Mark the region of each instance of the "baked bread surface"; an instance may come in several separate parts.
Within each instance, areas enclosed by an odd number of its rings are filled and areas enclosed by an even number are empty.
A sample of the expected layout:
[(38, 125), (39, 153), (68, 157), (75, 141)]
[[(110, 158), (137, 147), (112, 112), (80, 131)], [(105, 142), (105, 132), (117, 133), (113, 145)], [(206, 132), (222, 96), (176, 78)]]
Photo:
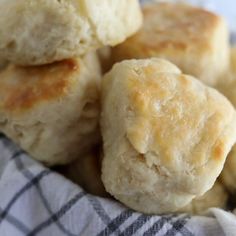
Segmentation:
[(107, 191), (126, 205), (140, 212), (157, 214), (173, 212), (190, 203), (192, 199), (203, 194), (211, 188), (222, 170), (226, 157), (235, 141), (236, 135), (236, 118), (234, 108), (226, 98), (215, 90), (206, 86), (191, 76), (185, 75), (174, 65), (164, 60), (154, 59), (124, 61), (116, 64), (113, 68), (104, 78), (102, 84), (102, 110), (101, 125), (104, 147), (104, 156), (102, 164), (102, 179)]
[(82, 59), (77, 58), (37, 67), (22, 67), (10, 65), (0, 73), (0, 131), (4, 133), (18, 144), (34, 158), (48, 165), (63, 164), (70, 162), (75, 159), (98, 141), (99, 137), (98, 127), (100, 111), (100, 88), (101, 78), (99, 65), (95, 53), (91, 53)]
[(184, 73), (192, 75), (209, 85), (215, 85), (222, 74), (227, 70), (229, 63), (229, 41), (228, 37), (229, 33), (224, 20), (219, 16), (206, 10), (188, 5), (179, 3), (156, 3), (143, 6), (144, 23), (140, 31), (121, 44), (113, 48), (112, 52), (112, 56), (114, 63), (126, 59), (139, 59), (153, 57), (160, 57), (169, 60), (178, 66)]
[(106, 45), (116, 45), (122, 42), (129, 36), (136, 32), (140, 28), (142, 21), (142, 15), (138, 0), (63, 0), (59, 1), (55, 0), (1, 0), (0, 3), (0, 54), (3, 59), (6, 59), (15, 64), (20, 65), (38, 65), (50, 63), (74, 57), (79, 57), (93, 50)]

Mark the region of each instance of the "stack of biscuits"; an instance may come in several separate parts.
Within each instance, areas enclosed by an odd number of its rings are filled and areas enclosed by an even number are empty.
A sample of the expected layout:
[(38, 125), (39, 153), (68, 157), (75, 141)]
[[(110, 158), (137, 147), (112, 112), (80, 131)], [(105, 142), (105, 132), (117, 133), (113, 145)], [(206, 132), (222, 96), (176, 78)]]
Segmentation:
[(223, 18), (206, 10), (181, 3), (151, 3), (141, 7), (138, 0), (6, 0), (0, 0), (0, 131), (10, 138), (36, 160), (57, 170), (92, 194), (107, 197), (113, 197), (132, 209), (147, 214), (165, 214), (175, 212), (187, 212), (199, 215), (210, 207), (226, 208), (229, 194), (233, 195), (236, 191), (236, 126), (236, 101), (234, 93), (236, 89), (236, 49), (230, 49), (228, 29)]
[[(108, 45), (113, 46), (122, 42), (140, 28), (142, 21), (142, 17), (138, 0), (121, 0), (110, 1), (104, 0), (65, 0), (61, 1), (53, 0), (0, 0), (0, 23), (0, 60), (9, 64), (1, 70), (0, 81), (0, 130), (17, 143), (34, 158), (49, 166), (67, 164), (88, 152), (92, 147), (98, 143), (100, 138), (99, 123), (100, 110), (101, 76), (100, 64), (95, 51), (99, 48)], [(124, 14), (125, 9), (129, 10)]]

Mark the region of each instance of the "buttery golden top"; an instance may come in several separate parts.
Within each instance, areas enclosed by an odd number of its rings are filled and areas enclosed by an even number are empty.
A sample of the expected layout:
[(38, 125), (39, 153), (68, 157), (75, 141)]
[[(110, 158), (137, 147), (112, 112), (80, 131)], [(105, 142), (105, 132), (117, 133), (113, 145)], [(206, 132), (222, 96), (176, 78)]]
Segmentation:
[(76, 58), (42, 66), (28, 67), (24, 67), (16, 66), (11, 64), (0, 72), (0, 131), (10, 138), (16, 143), (32, 157), (37, 160), (49, 166), (69, 163), (85, 153), (99, 140), (98, 132), (100, 88), (101, 78), (98, 58), (95, 53), (90, 53), (81, 58)]
[(129, 54), (136, 54), (136, 58), (140, 53), (141, 59), (144, 55), (154, 56), (156, 53), (168, 50), (168, 53), (172, 53), (172, 51), (187, 51), (191, 48), (195, 47), (195, 52), (198, 53), (198, 50), (202, 51), (211, 48), (211, 41), (209, 40), (212, 36), (216, 27), (220, 22), (221, 18), (212, 13), (200, 8), (197, 8), (182, 4), (163, 3), (159, 4), (154, 4), (148, 5), (143, 8), (144, 20), (144, 25), (140, 31), (122, 44), (122, 47), (127, 47), (129, 50), (121, 52), (123, 53), (128, 52), (127, 56), (129, 59)]
[(58, 99), (67, 93), (68, 89), (72, 86), (73, 82), (73, 75), (78, 74), (80, 69), (80, 65), (79, 60), (73, 59), (69, 59), (71, 60), (66, 60), (47, 65), (35, 67), (20, 67), (11, 65), (5, 70), (0, 73), (0, 105), (4, 110), (13, 111), (23, 111), (31, 108), (39, 103), (41, 103), (44, 101), (54, 100)]
[[(211, 158), (216, 162), (221, 162), (225, 157), (225, 149), (224, 136), (221, 136), (226, 124), (233, 118), (234, 110), (228, 101), (222, 96), (215, 91), (205, 87), (192, 77), (181, 74), (173, 74), (169, 73), (165, 74), (158, 74), (154, 69), (144, 68), (141, 75), (135, 73), (128, 77), (125, 85), (128, 92), (129, 110), (131, 115), (127, 120), (127, 137), (136, 150), (140, 153), (145, 154), (151, 150), (157, 153), (162, 163), (166, 166), (173, 167), (182, 163), (186, 159), (190, 166), (194, 167), (194, 169), (206, 164)], [(146, 157), (149, 163), (155, 164), (155, 160), (150, 160)]]
[[(146, 23), (143, 33), (141, 30), (141, 38), (149, 35), (155, 37), (155, 40), (150, 40), (150, 48), (155, 42), (156, 39), (161, 43), (158, 46), (160, 50), (169, 44), (174, 43), (176, 47), (182, 48), (186, 49), (189, 44), (194, 43), (199, 44), (203, 46), (207, 46), (207, 40), (212, 33), (215, 27), (219, 22), (220, 18), (214, 14), (203, 9), (181, 4), (178, 5), (174, 4), (163, 3), (161, 4), (148, 7), (144, 7), (143, 11), (146, 21), (151, 23), (153, 21), (160, 22), (163, 24), (156, 25), (156, 29), (150, 29)], [(178, 40), (176, 41), (174, 40), (177, 35)], [(161, 37), (163, 34), (164, 38)], [(202, 40), (205, 38), (206, 41)]]
[(220, 17), (206, 10), (192, 6), (178, 3), (152, 3), (143, 7), (144, 23), (140, 31), (119, 45), (113, 48), (111, 52), (111, 57), (114, 62), (118, 62), (127, 59), (142, 59), (152, 57), (158, 57), (168, 60), (178, 66), (184, 73), (192, 75), (198, 79), (209, 85), (214, 86), (217, 82), (220, 76), (227, 70), (229, 63), (229, 46), (228, 37), (229, 33), (224, 20)]

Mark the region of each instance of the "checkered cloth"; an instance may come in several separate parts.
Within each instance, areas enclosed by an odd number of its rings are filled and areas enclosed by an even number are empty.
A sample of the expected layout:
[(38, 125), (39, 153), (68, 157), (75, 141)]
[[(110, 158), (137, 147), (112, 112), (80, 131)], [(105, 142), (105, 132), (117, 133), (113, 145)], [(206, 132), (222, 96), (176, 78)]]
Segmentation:
[(106, 235), (144, 235), (148, 236), (155, 235), (164, 235), (168, 236), (181, 235), (188, 236), (199, 235), (203, 236), (216, 235), (236, 236), (236, 217), (231, 213), (218, 209), (212, 209), (208, 211), (207, 215), (191, 217), (185, 214), (180, 215), (176, 214), (160, 216), (151, 216), (138, 213), (126, 208), (118, 202), (93, 196), (87, 193), (82, 189), (60, 175), (44, 167), (40, 164), (28, 157), (26, 153), (21, 150), (3, 135), (0, 135), (0, 236), (33, 236), (37, 235), (48, 236), (76, 236), (80, 235), (91, 236), (95, 235), (99, 236)]

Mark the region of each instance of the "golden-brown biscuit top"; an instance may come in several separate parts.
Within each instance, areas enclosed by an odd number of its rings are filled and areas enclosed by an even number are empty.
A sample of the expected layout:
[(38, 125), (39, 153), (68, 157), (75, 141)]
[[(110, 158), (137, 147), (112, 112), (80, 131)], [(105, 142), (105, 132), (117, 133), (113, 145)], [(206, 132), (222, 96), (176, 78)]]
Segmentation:
[[(196, 54), (206, 50), (211, 50), (212, 44), (211, 39), (214, 35), (214, 30), (221, 21), (220, 17), (206, 10), (199, 8), (183, 4), (163, 3), (151, 4), (143, 7), (144, 20), (144, 24), (141, 30), (135, 35), (122, 44), (122, 48), (128, 47), (127, 54), (131, 53), (133, 55), (133, 49), (135, 52), (136, 58), (139, 54), (142, 59), (144, 55), (155, 56), (156, 53), (168, 50), (170, 52), (185, 51), (192, 50), (194, 47)], [(130, 58), (128, 54), (126, 58)]]
[(217, 86), (217, 88), (220, 92), (226, 96), (236, 109), (236, 48), (235, 46), (231, 48), (230, 53), (230, 66), (228, 69), (227, 73), (224, 74), (221, 78), (221, 80)]
[(12, 112), (22, 112), (25, 110), (30, 109), (39, 103), (45, 101), (58, 99), (64, 95), (73, 82), (72, 78), (74, 74), (79, 72), (80, 68), (79, 60), (74, 59), (70, 59), (48, 65), (41, 66), (37, 67), (20, 67), (11, 65), (5, 70), (0, 73), (0, 107), (5, 110)]
[[(132, 144), (138, 152), (145, 153), (149, 150), (159, 150), (160, 157), (164, 157), (163, 162), (167, 165), (176, 165), (176, 161), (171, 158), (175, 156), (179, 158), (189, 158), (188, 162), (195, 166), (201, 166), (206, 162), (208, 154), (204, 151), (212, 145), (213, 149), (210, 156), (217, 162), (221, 162), (224, 157), (224, 151), (225, 149), (223, 140), (219, 139), (224, 126), (222, 120), (225, 116), (225, 111), (230, 107), (226, 106), (224, 109), (224, 100), (219, 99), (219, 103), (214, 102), (215, 97), (206, 91), (200, 94), (196, 91), (202, 87), (194, 86), (191, 78), (184, 75), (167, 75), (159, 75), (158, 84), (155, 77), (145, 80), (129, 79), (128, 84), (130, 93), (129, 98), (132, 105), (131, 110), (134, 110), (136, 118), (131, 120), (128, 126), (127, 136)], [(187, 147), (183, 148), (184, 143), (188, 143)], [(201, 137), (196, 135), (201, 133)], [(183, 151), (180, 155), (179, 150)], [(176, 79), (176, 83), (172, 82)]]
[[(149, 60), (137, 60), (125, 61), (113, 67), (113, 73), (119, 74), (115, 80), (115, 88), (121, 86), (120, 91), (124, 91), (128, 96), (123, 105), (128, 109), (128, 116), (126, 122), (126, 130), (127, 137), (130, 143), (138, 153), (145, 154), (151, 151), (158, 154), (162, 164), (169, 167), (178, 165), (186, 161), (190, 165), (200, 170), (210, 159), (215, 163), (223, 163), (227, 149), (226, 145), (228, 137), (223, 136), (224, 129), (232, 120), (235, 114), (232, 105), (222, 96), (217, 91), (205, 86), (193, 77), (182, 74), (178, 71), (174, 72), (165, 70), (162, 71), (158, 68), (163, 61), (158, 59), (149, 59), (150, 63), (145, 63)], [(105, 88), (113, 80), (108, 77), (113, 75), (109, 72), (103, 83)], [(150, 154), (147, 161), (152, 166), (155, 162)], [(111, 97), (117, 96), (112, 93)], [(127, 78), (121, 80), (122, 77)], [(139, 65), (142, 65), (141, 70)]]

